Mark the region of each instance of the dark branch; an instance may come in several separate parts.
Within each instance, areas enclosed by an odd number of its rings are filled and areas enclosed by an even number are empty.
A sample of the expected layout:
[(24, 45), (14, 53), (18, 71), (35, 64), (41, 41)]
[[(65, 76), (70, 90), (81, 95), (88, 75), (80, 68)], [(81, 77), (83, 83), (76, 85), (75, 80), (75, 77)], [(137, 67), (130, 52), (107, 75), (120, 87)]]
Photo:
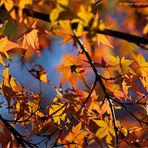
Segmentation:
[(0, 119), (8, 130), (11, 132), (9, 133), (12, 133), (19, 145), (20, 145), (24, 148), (28, 147), (26, 146), (33, 147), (37, 147), (33, 144), (32, 144), (24, 139), (22, 135), (12, 126), (6, 121), (8, 120), (5, 120), (0, 114)]
[[(115, 132), (115, 136), (116, 140), (115, 142), (117, 147), (118, 143), (118, 129), (116, 123), (116, 118), (115, 113), (112, 102), (111, 103), (110, 97), (106, 90), (106, 88), (102, 80), (102, 77), (98, 72), (94, 64), (94, 63), (91, 58), (89, 54), (85, 48), (85, 47), (81, 40), (77, 37), (75, 32), (74, 31), (74, 36), (77, 42), (81, 48), (82, 50), (82, 54), (83, 52), (86, 57), (93, 70), (96, 77), (95, 81), (93, 85), (93, 87), (90, 92), (87, 98), (86, 99), (84, 106), (89, 99), (90, 98), (93, 91), (94, 90), (97, 83), (98, 81), (99, 83), (100, 84), (105, 96), (105, 97), (107, 100), (109, 104), (111, 111), (113, 119), (113, 123)], [(83, 107), (82, 105), (81, 109)]]
[[(148, 39), (138, 36), (122, 32), (108, 29), (100, 30), (99, 29), (95, 31), (97, 32), (97, 33), (111, 36), (116, 38), (125, 40), (129, 42), (135, 43), (137, 45), (141, 47), (144, 47), (144, 45), (148, 44)], [(47, 14), (40, 12), (35, 11), (25, 8), (23, 9), (23, 13), (27, 15), (28, 16), (36, 18), (44, 21), (51, 22), (49, 18), (49, 14)], [(76, 29), (78, 24), (76, 23), (77, 24), (72, 24), (72, 28), (75, 29)], [(6, 10), (3, 4), (0, 8), (0, 10)], [(17, 12), (19, 8), (16, 6), (14, 6), (14, 8), (16, 11)], [(83, 28), (87, 31), (89, 30), (87, 27)], [(142, 48), (147, 50), (148, 50), (147, 48)]]

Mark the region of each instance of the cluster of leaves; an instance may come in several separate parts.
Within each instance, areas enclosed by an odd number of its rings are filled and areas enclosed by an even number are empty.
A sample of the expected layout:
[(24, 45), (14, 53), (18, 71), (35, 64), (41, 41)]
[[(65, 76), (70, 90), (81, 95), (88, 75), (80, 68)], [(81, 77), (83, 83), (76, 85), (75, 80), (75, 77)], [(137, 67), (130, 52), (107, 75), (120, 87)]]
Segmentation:
[[(26, 1), (22, 0), (15, 1), (15, 0), (8, 1), (0, 0), (0, 10), (3, 9), (11, 16), (10, 20), (18, 24), (17, 29), (19, 29), (17, 41), (11, 41), (5, 32), (9, 26), (9, 21), (5, 20), (0, 29), (0, 63), (3, 67), (2, 73), (1, 90), (1, 94), (5, 97), (7, 104), (6, 108), (12, 119), (7, 119), (0, 113), (0, 142), (3, 147), (15, 147), (19, 146), (26, 147), (37, 147), (44, 144), (50, 147), (62, 146), (69, 147), (85, 147), (89, 146), (94, 147), (99, 146), (103, 147), (126, 146), (147, 146), (146, 134), (147, 130), (147, 116), (148, 112), (147, 108), (148, 84), (148, 63), (139, 47), (147, 50), (148, 40), (145, 38), (107, 29), (112, 27), (107, 27), (113, 24), (114, 28), (118, 28), (117, 23), (110, 18), (106, 16), (104, 23), (101, 19), (101, 7), (107, 7), (106, 3), (102, 1), (88, 0), (52, 0), (48, 1), (44, 0), (37, 1), (31, 0)], [(35, 93), (26, 89), (16, 81), (10, 73), (9, 63), (13, 62), (9, 52), (16, 48), (16, 52), (23, 51), (21, 55), (22, 62), (27, 61), (31, 61), (33, 54), (37, 54), (41, 58), (42, 52), (41, 48), (47, 47), (48, 35), (55, 34), (63, 39), (62, 46), (71, 42), (74, 49), (78, 55), (70, 54), (65, 54), (60, 64), (58, 65), (57, 70), (61, 75), (59, 84), (62, 86), (67, 82), (70, 86), (66, 89), (55, 87), (50, 80), (48, 80), (46, 71), (40, 64), (34, 64), (32, 69), (28, 69), (28, 72), (42, 83), (52, 86), (57, 95), (47, 104), (43, 105), (42, 89), (39, 93)], [(131, 23), (127, 25), (128, 16), (124, 21), (129, 30), (140, 34), (140, 31), (135, 29), (137, 11), (141, 15), (147, 11), (136, 8), (134, 11), (130, 10), (127, 15), (132, 16)], [(49, 27), (43, 26), (44, 22), (40, 22), (36, 17), (50, 22)], [(36, 11), (45, 9), (50, 14), (48, 15)], [(146, 24), (143, 32), (146, 38), (148, 33)], [(133, 44), (116, 39), (112, 39), (114, 37), (135, 43)], [(115, 55), (117, 48), (119, 48), (119, 54)], [(131, 108), (137, 109), (138, 113), (131, 110)], [(24, 131), (20, 133), (20, 126)], [(39, 138), (38, 142), (32, 138)], [(113, 36), (109, 39), (106, 35)], [(107, 23), (110, 19), (112, 24)], [(144, 24), (141, 19), (141, 24)]]

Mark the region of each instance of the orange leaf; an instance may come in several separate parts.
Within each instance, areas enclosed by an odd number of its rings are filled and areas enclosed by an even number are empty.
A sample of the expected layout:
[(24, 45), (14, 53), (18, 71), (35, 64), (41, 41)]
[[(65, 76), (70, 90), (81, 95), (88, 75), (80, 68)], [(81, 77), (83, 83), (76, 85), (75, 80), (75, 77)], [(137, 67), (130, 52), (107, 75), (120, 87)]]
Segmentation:
[(82, 125), (82, 124), (80, 121), (78, 124), (72, 127), (72, 131), (65, 137), (64, 141), (65, 143), (70, 142), (68, 143), (74, 142), (76, 147), (78, 147), (78, 148), (83, 146), (84, 142), (84, 139), (85, 137), (88, 133), (85, 131), (81, 129)]
[(64, 58), (62, 64), (58, 66), (57, 71), (63, 73), (62, 77), (61, 78), (61, 83), (65, 83), (68, 79), (73, 87), (76, 85), (76, 80), (79, 79), (84, 83), (82, 76), (84, 73), (84, 69), (83, 69), (81, 60), (77, 57), (72, 55), (67, 55), (69, 54), (65, 55), (64, 54)]
[(63, 45), (67, 43), (72, 42), (74, 41), (73, 36), (73, 34), (70, 22), (69, 20), (65, 20), (63, 21), (59, 21), (59, 23), (61, 27), (61, 29), (59, 29), (53, 30), (54, 33), (63, 38), (64, 38), (64, 41), (60, 44)]
[(0, 63), (4, 65), (5, 65), (5, 64), (2, 57), (4, 57), (9, 60), (10, 60), (10, 57), (7, 52), (8, 51), (14, 48), (18, 48), (22, 47), (17, 44), (10, 41), (9, 41), (7, 37), (4, 37), (0, 39)]
[(39, 42), (38, 35), (38, 30), (36, 29), (32, 29), (29, 33), (25, 34), (24, 33), (22, 47), (25, 49), (29, 49), (27, 48), (32, 47), (34, 49), (39, 49), (39, 44), (38, 40)]

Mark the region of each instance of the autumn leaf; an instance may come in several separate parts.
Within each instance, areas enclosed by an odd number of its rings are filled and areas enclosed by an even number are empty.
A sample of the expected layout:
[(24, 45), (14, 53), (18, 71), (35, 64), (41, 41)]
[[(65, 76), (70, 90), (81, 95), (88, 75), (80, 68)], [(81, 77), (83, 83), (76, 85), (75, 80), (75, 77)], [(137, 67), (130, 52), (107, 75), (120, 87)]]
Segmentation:
[(38, 54), (36, 55), (41, 56), (41, 54), (39, 48), (40, 48), (39, 43), (39, 37), (38, 36), (39, 30), (37, 29), (36, 28), (37, 21), (35, 21), (33, 25), (32, 25), (30, 30), (28, 31), (30, 32), (24, 33), (22, 40), (23, 38), (22, 44), (22, 48), (27, 50), (28, 51), (32, 52), (32, 50), (33, 50)]
[(124, 95), (124, 96), (126, 99), (130, 99), (129, 95), (128, 94), (128, 89), (132, 86), (128, 86), (126, 82), (124, 80), (122, 83), (122, 87)]
[(32, 29), (31, 31), (26, 34), (24, 34), (23, 39), (22, 47), (25, 49), (30, 48), (28, 47), (32, 47), (34, 49), (38, 49), (39, 48), (38, 37), (38, 30), (36, 29)]
[(119, 58), (118, 56), (116, 57), (112, 56), (110, 57), (111, 61), (111, 65), (113, 70), (117, 70), (120, 74), (125, 74), (129, 72), (130, 72), (130, 73), (135, 75), (135, 73), (130, 66), (132, 62), (132, 60), (125, 59), (125, 57)]
[(7, 52), (14, 48), (20, 48), (21, 46), (13, 42), (9, 41), (7, 37), (4, 37), (0, 39), (0, 63), (4, 65), (5, 65), (5, 63), (2, 57), (7, 58), (5, 59), (11, 60), (10, 57)]
[(93, 17), (92, 11), (91, 7), (86, 7), (83, 5), (80, 6), (80, 10), (77, 14), (77, 17), (72, 20), (71, 22), (74, 23), (78, 23), (78, 25), (76, 29), (76, 33), (78, 37), (82, 36), (83, 32), (85, 26), (87, 26)]
[[(72, 131), (70, 132), (69, 133), (63, 140), (64, 141), (60, 141), (59, 139), (59, 143), (71, 143), (67, 146), (70, 147), (74, 144), (74, 146), (79, 147), (77, 148), (81, 148), (84, 144), (84, 138), (88, 135), (88, 131), (87, 133), (86, 131), (81, 129), (82, 128), (82, 124), (80, 121), (78, 124), (72, 127)], [(70, 144), (73, 143), (72, 145)]]
[(9, 71), (9, 67), (6, 67), (3, 71), (3, 77), (2, 88), (2, 92), (6, 99), (8, 103), (9, 108), (10, 107), (10, 103), (12, 99), (18, 98), (22, 98), (20, 97), (24, 94), (22, 93), (23, 91), (23, 87), (22, 89), (21, 85), (18, 84), (15, 80), (10, 74)]
[(111, 144), (111, 143), (113, 139), (114, 136), (115, 138), (115, 131), (113, 125), (112, 120), (109, 120), (106, 116), (104, 120), (96, 120), (95, 122), (100, 128), (97, 130), (96, 135), (99, 139), (101, 139), (105, 138), (107, 143), (110, 144)]
[(16, 14), (14, 9), (13, 11), (14, 4), (15, 6), (14, 1), (10, 0), (12, 1), (9, 0), (1, 0), (1, 3), (3, 1), (5, 7), (7, 11), (11, 12), (9, 13), (12, 18), (15, 19), (16, 19)]
[(34, 2), (31, 0), (27, 0), (25, 1), (19, 1), (19, 8), (22, 9), (26, 7), (24, 6), (30, 5)]
[(65, 55), (64, 56), (62, 64), (59, 65), (57, 69), (57, 71), (62, 73), (63, 75), (61, 77), (61, 82), (62, 84), (66, 82), (68, 79), (70, 83), (73, 87), (75, 87), (77, 79), (80, 79), (84, 84), (84, 80), (82, 76), (84, 73), (84, 68), (83, 68), (81, 60), (77, 57), (72, 55), (67, 55), (69, 54)]
[(52, 117), (53, 121), (59, 125), (60, 125), (61, 121), (65, 121), (68, 120), (69, 122), (68, 118), (65, 117), (67, 116), (65, 111), (68, 106), (65, 104), (61, 102), (58, 102), (58, 98), (56, 97), (55, 97), (51, 106), (49, 109), (49, 115)]
[(134, 71), (139, 77), (139, 75), (145, 77), (148, 75), (148, 62), (146, 62), (142, 54), (139, 53), (137, 56), (133, 55), (134, 61), (132, 65)]
[(65, 40), (60, 44), (62, 45), (66, 44), (70, 42), (73, 42), (74, 41), (74, 37), (70, 22), (69, 20), (61, 20), (63, 21), (59, 21), (59, 23), (61, 27), (61, 29), (54, 29), (53, 32), (57, 35), (63, 38)]
[(81, 5), (80, 8), (80, 10), (77, 15), (78, 15), (79, 18), (77, 20), (77, 18), (72, 20), (73, 23), (77, 22), (78, 23), (82, 24), (83, 26), (87, 26), (91, 19), (92, 19), (93, 15), (91, 11), (92, 11), (91, 7), (90, 6), (88, 7), (83, 6), (85, 5)]
[(110, 83), (109, 85), (109, 82), (106, 86), (113, 94), (116, 98), (120, 99), (124, 97), (125, 96), (123, 92), (124, 91), (122, 91), (120, 86), (116, 84), (112, 84)]
[(29, 100), (29, 98), (24, 97), (24, 100), (18, 100), (13, 106), (14, 111), (15, 109), (14, 113), (16, 118), (23, 126), (28, 126), (26, 125), (30, 124), (30, 120), (32, 123), (31, 123), (34, 128), (37, 127), (38, 127), (38, 131), (39, 130), (40, 118), (44, 118), (45, 116), (41, 111), (39, 101), (34, 100), (32, 101)]
[(98, 34), (96, 35), (97, 39), (97, 42), (99, 46), (101, 42), (102, 44), (103, 42), (103, 44), (112, 48), (113, 48), (113, 47), (109, 41), (105, 36), (106, 35)]
[[(64, 9), (66, 9), (69, 2), (68, 0), (57, 0), (57, 3), (56, 8), (55, 8), (51, 11), (50, 16), (49, 15), (52, 25), (57, 25), (58, 18), (59, 19), (61, 19), (62, 15), (61, 16), (62, 12), (67, 11)], [(68, 15), (68, 12), (66, 12), (65, 15)]]
[(29, 73), (36, 78), (45, 83), (48, 83), (47, 74), (46, 70), (40, 65), (38, 64), (34, 64), (34, 67), (35, 65), (38, 69), (37, 70), (33, 68), (33, 69), (28, 70)]

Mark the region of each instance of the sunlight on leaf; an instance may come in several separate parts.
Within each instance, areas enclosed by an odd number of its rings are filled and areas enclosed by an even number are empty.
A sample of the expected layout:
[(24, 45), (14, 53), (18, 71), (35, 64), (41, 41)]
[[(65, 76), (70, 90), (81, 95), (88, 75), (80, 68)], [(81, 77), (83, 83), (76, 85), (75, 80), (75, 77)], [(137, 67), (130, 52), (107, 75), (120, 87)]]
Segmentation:
[(73, 55), (67, 55), (69, 54), (65, 55), (64, 54), (63, 62), (58, 66), (57, 71), (62, 73), (63, 75), (61, 77), (61, 82), (62, 84), (66, 82), (68, 80), (69, 80), (72, 86), (75, 87), (77, 79), (80, 79), (83, 83), (83, 79), (82, 76), (84, 73), (84, 68), (83, 68), (81, 63), (82, 63), (80, 59), (77, 57)]
[(62, 121), (68, 120), (66, 118), (66, 113), (64, 113), (67, 107), (67, 105), (61, 102), (58, 102), (58, 98), (54, 98), (53, 103), (50, 108), (49, 111), (49, 115), (52, 116), (54, 122), (58, 124), (59, 126), (61, 122)]

